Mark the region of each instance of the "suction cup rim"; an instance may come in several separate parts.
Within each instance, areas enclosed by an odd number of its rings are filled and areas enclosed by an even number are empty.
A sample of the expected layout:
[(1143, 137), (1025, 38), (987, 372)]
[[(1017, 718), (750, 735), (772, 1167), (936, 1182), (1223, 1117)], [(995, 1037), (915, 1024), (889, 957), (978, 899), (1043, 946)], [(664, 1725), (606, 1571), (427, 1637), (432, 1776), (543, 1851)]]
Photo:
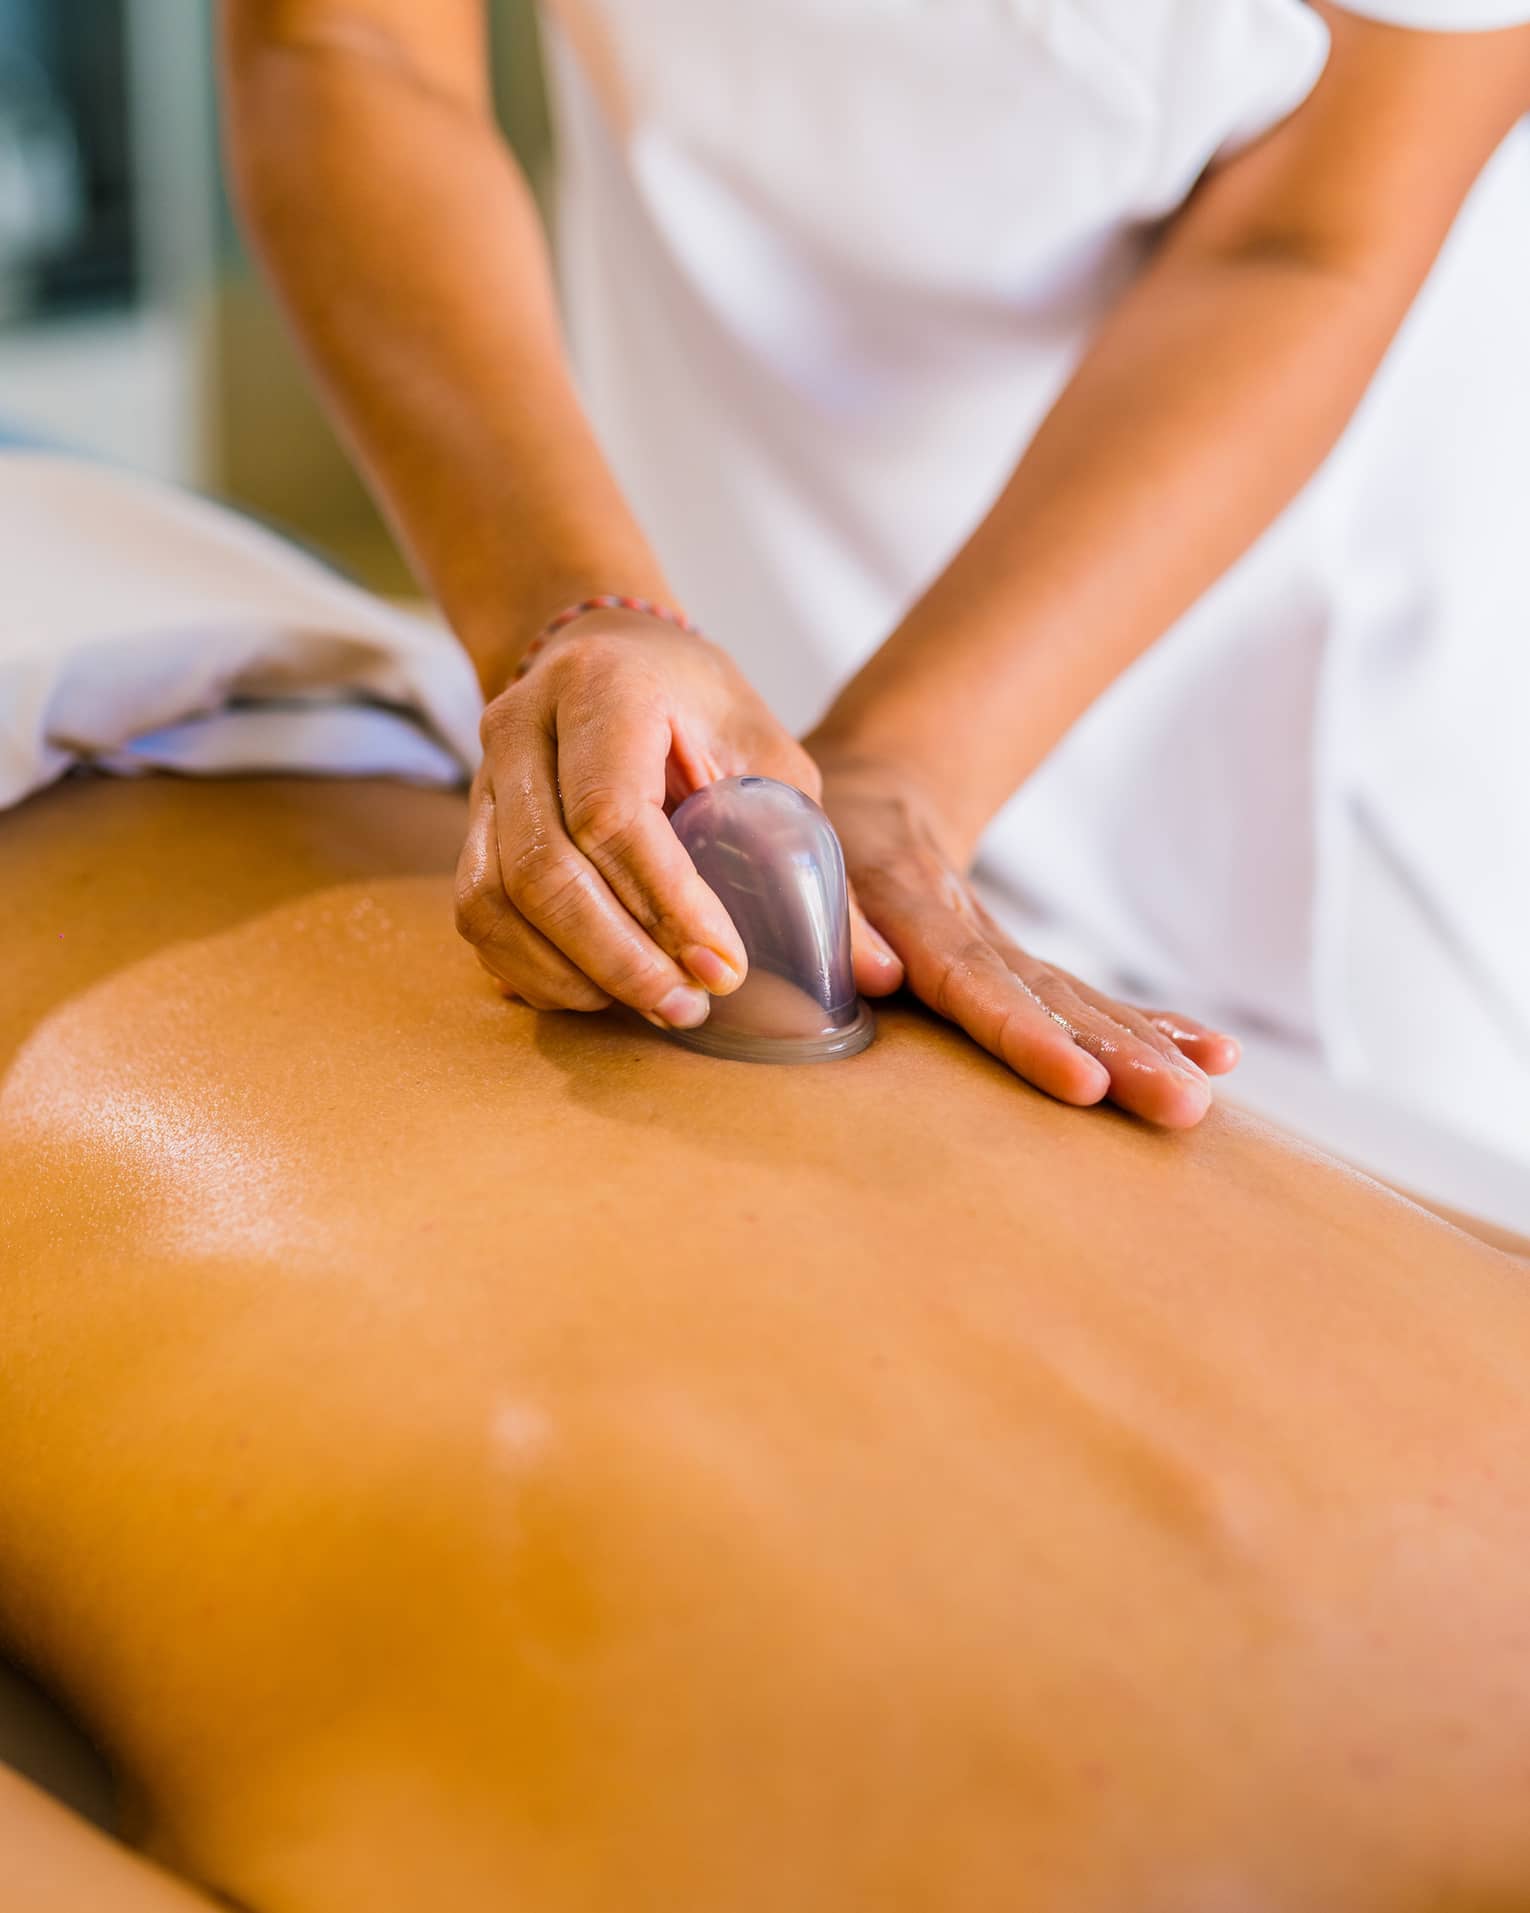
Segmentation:
[(875, 1033), (875, 1019), (871, 1008), (858, 998), (855, 1019), (842, 1028), (811, 1037), (770, 1037), (702, 1025), (694, 1029), (668, 1031), (672, 1040), (694, 1050), (721, 1059), (760, 1063), (792, 1064), (817, 1062), (851, 1056), (868, 1047)]

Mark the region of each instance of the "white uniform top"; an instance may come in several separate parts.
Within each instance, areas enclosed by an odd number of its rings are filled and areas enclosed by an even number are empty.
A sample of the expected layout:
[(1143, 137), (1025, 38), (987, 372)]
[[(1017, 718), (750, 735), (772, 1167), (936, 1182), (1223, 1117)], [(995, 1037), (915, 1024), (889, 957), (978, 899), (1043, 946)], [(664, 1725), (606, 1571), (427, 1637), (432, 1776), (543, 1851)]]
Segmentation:
[[(575, 356), (597, 429), (688, 610), (732, 650), (790, 727), (805, 728), (985, 512), (1165, 218), (1212, 159), (1259, 135), (1300, 105), (1324, 68), (1327, 29), (1300, 0), (558, 0), (547, 36), (561, 127), (560, 252)], [(1355, 1047), (1341, 979), (1353, 966), (1356, 844), (1385, 860), (1530, 1057), (1530, 129), (1522, 124), (1491, 161), (1353, 424), (1323, 470), (1251, 551), (1100, 700), (997, 818), (983, 840), (981, 869), (992, 886), (1050, 917), (1102, 969), (1182, 1004), (1255, 1021), (1315, 1043), (1341, 1071)], [(1351, 0), (1354, 11), (1412, 26), (1475, 29), (1530, 19), (1530, 0)]]

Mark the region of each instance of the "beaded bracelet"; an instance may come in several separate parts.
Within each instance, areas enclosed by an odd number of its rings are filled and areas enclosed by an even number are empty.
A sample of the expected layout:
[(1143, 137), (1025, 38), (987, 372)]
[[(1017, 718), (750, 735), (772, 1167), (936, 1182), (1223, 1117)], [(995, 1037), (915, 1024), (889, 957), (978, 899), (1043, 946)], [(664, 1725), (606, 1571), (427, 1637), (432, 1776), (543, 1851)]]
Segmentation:
[(668, 623), (688, 635), (702, 635), (684, 612), (647, 599), (623, 595), (596, 595), (567, 606), (545, 624), (526, 648), (516, 669), (516, 678), (523, 676), (536, 656), (555, 635), (580, 617), (597, 610), (623, 610), (641, 613)]

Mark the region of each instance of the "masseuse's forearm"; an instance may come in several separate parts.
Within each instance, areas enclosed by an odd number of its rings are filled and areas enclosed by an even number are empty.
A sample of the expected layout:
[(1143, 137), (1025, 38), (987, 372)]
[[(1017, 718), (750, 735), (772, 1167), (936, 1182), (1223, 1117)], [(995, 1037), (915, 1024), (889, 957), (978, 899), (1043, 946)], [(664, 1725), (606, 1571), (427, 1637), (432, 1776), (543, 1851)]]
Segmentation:
[(1330, 57), (1312, 96), (1271, 135), (1212, 170), (1174, 221), (1152, 262), (1106, 323), (985, 522), (832, 710), (825, 735), (840, 748), (894, 756), (949, 792), (941, 767), (959, 762), (962, 811), (952, 828), (967, 843), (1101, 690), (1223, 574), (1290, 501), (1331, 449), (1365, 390), (1483, 165), (1530, 103), (1530, 29), (1437, 35), (1381, 26), (1323, 0), (1312, 0), (1330, 35)]
[(1180, 254), (1172, 245), (1114, 315), (977, 532), (838, 701), (824, 727), (937, 778), (944, 764), (962, 765), (960, 831), (969, 841), (1088, 705), (1229, 566), (1285, 506), (1326, 455), (1361, 396), (1407, 303), (1410, 287), (1385, 288), (1298, 256)]
[(322, 10), (238, 0), (227, 9), (224, 64), (231, 159), (247, 223), (283, 296), (305, 351), (391, 519), (471, 655), (487, 692), (501, 687), (525, 641), (558, 606), (596, 590), (665, 597), (665, 581), (600, 455), (566, 371), (548, 262), (532, 198), (493, 122), (485, 87), (461, 88), (418, 70), (388, 39), (323, 31)]

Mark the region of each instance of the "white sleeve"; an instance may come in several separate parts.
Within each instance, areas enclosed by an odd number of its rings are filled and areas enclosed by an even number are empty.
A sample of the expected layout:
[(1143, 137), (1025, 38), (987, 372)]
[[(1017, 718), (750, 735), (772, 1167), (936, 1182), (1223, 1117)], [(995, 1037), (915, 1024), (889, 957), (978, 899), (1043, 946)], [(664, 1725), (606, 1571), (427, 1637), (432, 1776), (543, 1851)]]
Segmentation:
[(1385, 23), (1433, 31), (1475, 31), (1530, 24), (1530, 0), (1333, 0), (1342, 10)]

